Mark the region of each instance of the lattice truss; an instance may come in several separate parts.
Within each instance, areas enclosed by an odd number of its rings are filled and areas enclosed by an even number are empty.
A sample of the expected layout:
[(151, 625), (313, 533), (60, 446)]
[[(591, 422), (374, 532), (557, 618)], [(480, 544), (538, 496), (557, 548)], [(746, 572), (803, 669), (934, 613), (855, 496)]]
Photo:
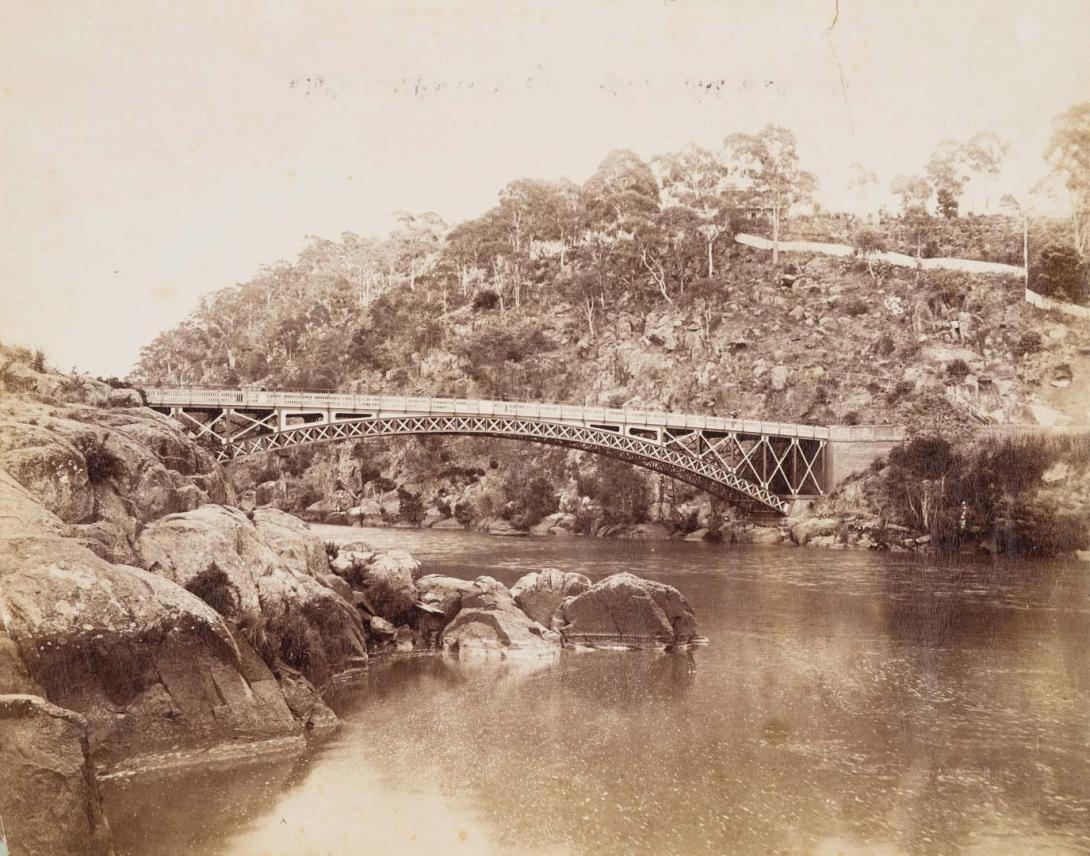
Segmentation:
[(373, 437), (420, 434), (470, 434), (522, 440), (582, 449), (615, 457), (670, 476), (744, 506), (786, 512), (788, 505), (781, 496), (822, 494), (825, 440), (686, 429), (664, 429), (648, 438), (630, 436), (603, 428), (501, 416), (419, 416), (375, 417), (283, 427), (275, 411), (169, 409), (186, 427), (192, 436), (215, 441), (218, 461), (310, 444)]

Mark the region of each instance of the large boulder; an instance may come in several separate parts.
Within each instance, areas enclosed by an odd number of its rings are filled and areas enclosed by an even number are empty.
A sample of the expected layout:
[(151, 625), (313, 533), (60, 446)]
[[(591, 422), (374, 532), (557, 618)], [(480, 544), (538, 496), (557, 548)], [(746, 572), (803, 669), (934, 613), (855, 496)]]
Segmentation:
[(699, 639), (692, 609), (680, 592), (672, 586), (644, 579), (628, 573), (618, 573), (600, 581), (581, 594), (567, 600), (558, 609), (553, 624), (566, 641), (579, 644), (642, 646), (671, 646), (688, 644)]
[(72, 539), (28, 536), (0, 538), (0, 577), (9, 630), (29, 676), (52, 702), (85, 715), (89, 724), (88, 737), (92, 751), (102, 760), (188, 741), (218, 740), (233, 736), (270, 736), (292, 732), (298, 727), (285, 706), (269, 671), (259, 659), (249, 665), (220, 615), (198, 598), (169, 581), (141, 569), (108, 563)]
[(342, 548), (331, 564), (333, 571), (344, 578), (354, 590), (365, 596), (369, 611), (397, 625), (411, 621), (414, 615), (418, 594), (413, 578), (420, 568), (420, 563), (405, 550), (395, 549), (379, 553), (370, 550), (348, 549)]
[(89, 752), (84, 719), (74, 712), (63, 709), (36, 695), (0, 695), (0, 815), (3, 819), (8, 844), (13, 853), (64, 854), (68, 856), (104, 856), (110, 851), (108, 826), (104, 817)]
[(461, 610), (443, 630), (439, 642), (443, 650), (460, 654), (504, 654), (513, 653), (532, 656), (555, 656), (560, 650), (561, 640), (559, 635), (531, 619), (519, 608), (509, 590), (492, 577), (480, 576), (472, 585), (461, 592)]
[(317, 552), (317, 541), (305, 530), (297, 530), (275, 511), (255, 515), (256, 525), (241, 511), (221, 506), (207, 505), (186, 513), (170, 515), (148, 525), (138, 537), (137, 548), (144, 567), (212, 601), (223, 615), (281, 643), (279, 647), (288, 663), (301, 669), (312, 680), (320, 682), (366, 656), (363, 626), (355, 606), (309, 571), (329, 566)]
[(797, 545), (804, 546), (814, 538), (835, 535), (840, 525), (840, 521), (832, 518), (808, 518), (791, 525), (791, 538)]
[(584, 575), (571, 572), (566, 572), (553, 568), (549, 568), (527, 574), (520, 578), (511, 589), (511, 593), (520, 609), (532, 619), (547, 627), (551, 627), (553, 615), (564, 600), (588, 590), (591, 586), (591, 580)]
[(429, 613), (438, 617), (430, 622), (427, 629), (440, 630), (454, 618), (462, 608), (463, 595), (474, 590), (475, 584), (471, 581), (440, 575), (426, 575), (415, 581), (419, 597), (418, 602)]

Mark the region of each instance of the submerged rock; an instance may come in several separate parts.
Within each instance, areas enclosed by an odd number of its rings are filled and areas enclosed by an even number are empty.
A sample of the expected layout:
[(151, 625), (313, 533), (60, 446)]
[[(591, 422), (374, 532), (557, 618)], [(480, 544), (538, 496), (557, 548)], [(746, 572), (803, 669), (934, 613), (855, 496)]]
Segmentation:
[(591, 580), (583, 574), (562, 571), (554, 568), (548, 568), (538, 572), (532, 572), (519, 579), (511, 589), (511, 593), (520, 609), (532, 619), (547, 627), (551, 627), (554, 613), (565, 599), (582, 593), (591, 587)]
[(653, 645), (684, 645), (698, 640), (695, 617), (689, 604), (677, 589), (668, 585), (643, 579), (627, 572), (610, 576), (592, 586), (586, 591), (565, 601), (557, 611), (553, 624), (567, 642), (596, 645), (615, 644), (639, 647)]
[(539, 656), (553, 656), (560, 651), (561, 637), (527, 616), (518, 606), (509, 590), (492, 577), (482, 576), (461, 592), (461, 608), (453, 619), (442, 631), (439, 644), (443, 650), (460, 653), (498, 653), (517, 652), (521, 654)]
[(65, 854), (69, 856), (104, 856), (110, 851), (108, 826), (104, 817), (88, 748), (85, 720), (76, 713), (61, 708), (36, 695), (0, 695), (0, 815), (3, 819), (9, 845), (18, 853)]

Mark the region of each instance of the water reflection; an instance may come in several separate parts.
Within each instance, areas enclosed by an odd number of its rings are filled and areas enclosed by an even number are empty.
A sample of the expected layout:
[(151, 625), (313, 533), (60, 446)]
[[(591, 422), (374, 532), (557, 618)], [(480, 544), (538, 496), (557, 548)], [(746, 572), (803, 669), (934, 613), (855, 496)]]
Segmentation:
[[(963, 854), (1090, 852), (1089, 575), (1077, 567), (969, 562), (946, 568), (911, 558), (813, 551), (716, 549), (692, 544), (641, 544), (555, 539), (507, 541), (450, 533), (378, 532), (363, 537), (403, 542), (434, 569), (470, 577), (486, 572), (509, 583), (527, 570), (556, 564), (599, 577), (623, 568), (678, 585), (692, 601), (711, 646), (682, 654), (603, 652), (565, 656), (557, 664), (422, 657), (375, 661), (367, 676), (331, 699), (346, 724), (333, 741), (302, 759), (212, 778), (192, 773), (111, 792), (109, 815), (128, 853), (186, 852), (187, 823), (203, 826), (202, 853), (534, 853), (613, 854), (830, 853)], [(332, 530), (338, 538), (360, 537), (358, 530)], [(216, 807), (206, 810), (213, 781)]]

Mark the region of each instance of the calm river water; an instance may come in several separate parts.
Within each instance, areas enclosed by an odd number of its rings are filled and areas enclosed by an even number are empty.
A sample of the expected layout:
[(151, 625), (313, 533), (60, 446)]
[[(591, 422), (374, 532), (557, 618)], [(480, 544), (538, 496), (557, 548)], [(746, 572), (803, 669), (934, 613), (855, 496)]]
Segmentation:
[(599, 578), (622, 569), (673, 584), (688, 597), (711, 644), (687, 654), (620, 652), (565, 654), (557, 664), (471, 663), (430, 655), (372, 661), (368, 674), (332, 701), (345, 722), (334, 737), (303, 754), (214, 770), (163, 773), (107, 783), (107, 812), (121, 854), (592, 854), (1009, 854), (1090, 852), (1090, 565), (967, 561), (937, 565), (915, 557), (783, 548), (749, 549), (685, 543), (566, 539), (503, 539), (465, 533), (320, 527), (327, 539), (407, 547), (433, 571), (471, 578), (488, 573), (509, 584), (527, 571), (553, 565)]

